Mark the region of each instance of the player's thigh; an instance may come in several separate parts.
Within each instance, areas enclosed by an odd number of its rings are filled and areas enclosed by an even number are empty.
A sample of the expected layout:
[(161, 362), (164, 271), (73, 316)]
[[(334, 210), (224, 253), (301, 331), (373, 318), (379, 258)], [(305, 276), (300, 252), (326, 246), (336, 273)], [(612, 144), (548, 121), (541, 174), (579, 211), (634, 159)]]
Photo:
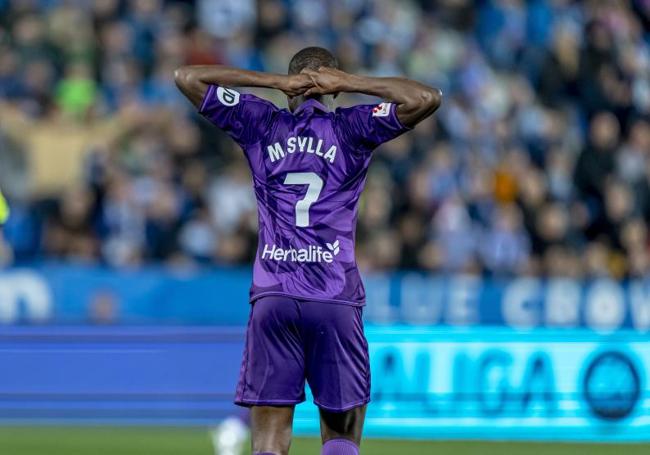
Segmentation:
[(302, 336), (305, 341), (305, 352), (306, 374), (316, 404), (322, 409), (333, 412), (343, 412), (365, 405), (370, 399), (370, 372), (367, 341), (364, 334), (361, 308), (347, 305), (331, 304), (315, 302), (306, 302), (301, 305), (303, 316), (303, 325)]
[(321, 435), (323, 443), (333, 439), (347, 439), (353, 441), (359, 446), (361, 441), (362, 432), (365, 419), (366, 405), (365, 405), (342, 412), (331, 412), (320, 408)]
[(294, 410), (294, 406), (284, 406), (280, 407), (270, 406), (253, 406), (251, 409), (251, 440), (253, 453), (272, 453), (280, 455), (284, 455), (288, 454), (291, 442)]

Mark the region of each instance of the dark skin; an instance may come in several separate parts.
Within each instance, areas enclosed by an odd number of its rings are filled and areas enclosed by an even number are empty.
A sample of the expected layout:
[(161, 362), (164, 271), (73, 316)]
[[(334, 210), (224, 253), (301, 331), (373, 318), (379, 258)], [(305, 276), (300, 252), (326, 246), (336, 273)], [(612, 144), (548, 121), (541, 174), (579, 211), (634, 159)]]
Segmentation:
[[(279, 455), (288, 455), (291, 443), (294, 410), (294, 406), (252, 406), (251, 413), (252, 453), (271, 453)], [(360, 446), (367, 405), (364, 405), (345, 412), (332, 412), (320, 409), (320, 417), (321, 437), (323, 444), (332, 439), (347, 439), (353, 441), (356, 445)]]
[(183, 66), (175, 71), (175, 81), (182, 93), (197, 107), (201, 104), (209, 85), (214, 84), (233, 87), (262, 87), (280, 90), (287, 95), (289, 107), (293, 111), (308, 98), (315, 98), (327, 105), (332, 105), (333, 97), (342, 92), (354, 92), (375, 96), (397, 104), (397, 116), (404, 125), (412, 127), (435, 112), (441, 104), (442, 94), (440, 90), (409, 79), (397, 77), (372, 77), (350, 74), (334, 68), (322, 67), (317, 70), (305, 69), (299, 74), (287, 75), (275, 74), (244, 70), (219, 65), (207, 66)]
[[(379, 97), (396, 105), (398, 118), (403, 125), (412, 127), (435, 112), (441, 104), (442, 91), (408, 79), (396, 77), (369, 77), (350, 74), (334, 68), (321, 67), (317, 70), (305, 69), (299, 74), (286, 75), (257, 72), (216, 65), (212, 66), (185, 66), (175, 71), (175, 81), (179, 89), (195, 106), (199, 107), (210, 84), (232, 87), (262, 87), (280, 90), (287, 95), (289, 108), (292, 112), (308, 99), (316, 99), (332, 108), (335, 96), (344, 92), (355, 92)], [(253, 453), (271, 453), (279, 455), (288, 454), (291, 441), (294, 406), (252, 406), (251, 411), (252, 445)], [(360, 445), (366, 410), (366, 405), (344, 412), (330, 412), (320, 408), (321, 435), (323, 443), (333, 439), (347, 439)]]
[(253, 454), (264, 453), (271, 453), (279, 455), (287, 455), (291, 444), (294, 410), (294, 406), (253, 406), (250, 413), (251, 427), (251, 442)]
[(415, 81), (399, 77), (372, 77), (350, 74), (334, 68), (322, 67), (317, 70), (305, 69), (300, 73), (309, 75), (315, 87), (309, 88), (303, 95), (307, 98), (314, 96), (335, 95), (342, 92), (361, 93), (378, 97), (397, 105), (397, 116), (402, 124), (409, 127), (413, 127), (418, 123), (435, 112), (441, 104), (442, 94), (439, 89), (430, 87)]
[(174, 74), (175, 82), (179, 89), (195, 106), (199, 107), (210, 84), (216, 84), (231, 87), (259, 87), (276, 89), (285, 93), (290, 101), (295, 98), (305, 93), (308, 89), (313, 87), (310, 77), (305, 74), (286, 75), (258, 72), (217, 65), (195, 65), (178, 68)]

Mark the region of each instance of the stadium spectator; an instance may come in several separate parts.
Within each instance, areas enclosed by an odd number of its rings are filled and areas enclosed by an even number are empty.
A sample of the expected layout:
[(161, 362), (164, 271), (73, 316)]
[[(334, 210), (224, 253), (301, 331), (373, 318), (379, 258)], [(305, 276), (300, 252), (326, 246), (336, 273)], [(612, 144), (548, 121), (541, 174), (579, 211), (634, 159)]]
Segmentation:
[[(4, 232), (14, 261), (73, 260), (123, 267), (155, 262), (194, 264), (242, 264), (250, 260), (255, 247), (255, 209), (244, 158), (234, 145), (198, 117), (173, 87), (172, 69), (183, 64), (217, 63), (282, 72), (273, 62), (287, 61), (300, 43), (311, 42), (334, 49), (346, 70), (381, 75), (402, 73), (443, 88), (446, 102), (439, 115), (377, 151), (361, 204), (358, 231), (359, 264), (368, 271), (396, 268), (506, 276), (517, 273), (579, 277), (604, 276), (622, 277), (647, 275), (650, 257), (647, 227), (650, 217), (650, 11), (645, 2), (545, 0), (426, 1), (362, 0), (335, 3), (301, 0), (215, 1), (108, 0), (85, 2), (52, 1), (0, 1), (0, 184), (14, 208)], [(342, 104), (359, 101), (348, 97)]]

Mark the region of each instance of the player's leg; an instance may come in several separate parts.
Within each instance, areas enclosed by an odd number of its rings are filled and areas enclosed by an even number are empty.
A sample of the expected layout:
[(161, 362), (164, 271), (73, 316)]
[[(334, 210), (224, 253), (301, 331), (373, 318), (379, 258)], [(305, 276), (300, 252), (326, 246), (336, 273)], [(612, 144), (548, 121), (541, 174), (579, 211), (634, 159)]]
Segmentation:
[(306, 376), (314, 395), (314, 401), (321, 410), (321, 431), (324, 444), (322, 454), (331, 455), (358, 455), (365, 414), (365, 406), (370, 399), (370, 373), (368, 353), (368, 347), (363, 330), (362, 309), (354, 306), (313, 302), (304, 302), (301, 306), (303, 316), (301, 330), (305, 345)]
[(365, 416), (366, 405), (364, 405), (344, 412), (333, 412), (320, 409), (321, 434), (323, 444), (322, 455), (358, 455)]
[(284, 455), (288, 454), (291, 442), (294, 407), (292, 406), (277, 407), (265, 406), (253, 406), (251, 409), (251, 422), (252, 444), (253, 454), (264, 455), (274, 454), (277, 455)]
[(259, 299), (253, 304), (248, 326), (245, 349), (235, 403), (242, 406), (251, 407), (251, 426), (253, 453), (283, 455), (288, 453), (290, 444), (294, 405), (304, 401), (304, 352), (301, 337), (297, 329), (300, 317), (300, 310), (296, 301), (282, 297), (271, 296)]

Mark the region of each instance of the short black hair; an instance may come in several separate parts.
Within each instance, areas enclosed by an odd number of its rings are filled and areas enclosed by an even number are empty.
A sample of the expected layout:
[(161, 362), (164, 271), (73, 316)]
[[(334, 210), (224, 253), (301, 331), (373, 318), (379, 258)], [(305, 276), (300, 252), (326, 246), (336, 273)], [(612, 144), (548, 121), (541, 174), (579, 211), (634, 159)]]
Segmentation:
[(306, 68), (316, 70), (321, 67), (325, 67), (338, 68), (338, 62), (335, 56), (331, 52), (324, 48), (315, 46), (310, 47), (306, 47), (295, 54), (290, 61), (288, 72), (290, 74), (297, 74)]

